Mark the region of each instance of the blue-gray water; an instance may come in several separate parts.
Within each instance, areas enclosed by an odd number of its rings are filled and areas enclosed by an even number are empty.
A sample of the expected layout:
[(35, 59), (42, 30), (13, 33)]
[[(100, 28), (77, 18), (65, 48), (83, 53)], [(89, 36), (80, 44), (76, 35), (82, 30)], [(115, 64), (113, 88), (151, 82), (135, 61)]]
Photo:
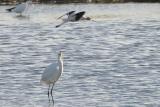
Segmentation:
[[(40, 84), (41, 75), (45, 67), (56, 60), (58, 51), (60, 50), (64, 51), (64, 73), (54, 87), (54, 91), (55, 107), (160, 107), (160, 25), (160, 4), (131, 4), (105, 4), (75, 5), (71, 4), (67, 5), (34, 5), (24, 14), (28, 17), (24, 18), (16, 17), (16, 14), (5, 13), (5, 9), (11, 6), (1, 6), (0, 9), (0, 107), (48, 107), (47, 87)], [(68, 23), (58, 28), (54, 27), (61, 22), (55, 18), (70, 10), (75, 10), (79, 11), (83, 10), (87, 11), (86, 15), (91, 17), (95, 21), (82, 21), (74, 23)]]

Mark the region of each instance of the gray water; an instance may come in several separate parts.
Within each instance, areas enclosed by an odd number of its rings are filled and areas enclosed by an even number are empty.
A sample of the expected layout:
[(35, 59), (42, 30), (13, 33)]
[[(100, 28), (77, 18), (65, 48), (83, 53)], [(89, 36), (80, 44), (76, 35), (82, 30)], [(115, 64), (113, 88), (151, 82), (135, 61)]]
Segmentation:
[[(1, 6), (0, 9), (0, 107), (49, 107), (47, 95), (47, 86), (40, 84), (41, 75), (46, 67), (57, 59), (57, 54), (61, 49), (64, 53), (64, 71), (61, 77), (54, 87), (54, 93), (55, 107), (160, 107), (160, 27), (160, 4), (131, 4), (90, 4), (84, 5), (80, 4), (76, 5), (72, 4), (64, 5), (40, 5), (36, 4), (30, 7), (28, 11), (23, 14), (27, 17), (18, 17), (13, 13), (6, 13), (5, 9), (11, 6)], [(90, 16), (94, 21), (82, 21), (74, 23), (67, 23), (59, 28), (55, 28), (56, 25), (60, 23), (60, 20), (56, 20), (56, 18), (66, 12), (72, 10), (80, 11), (85, 10), (86, 12), (86, 16)]]

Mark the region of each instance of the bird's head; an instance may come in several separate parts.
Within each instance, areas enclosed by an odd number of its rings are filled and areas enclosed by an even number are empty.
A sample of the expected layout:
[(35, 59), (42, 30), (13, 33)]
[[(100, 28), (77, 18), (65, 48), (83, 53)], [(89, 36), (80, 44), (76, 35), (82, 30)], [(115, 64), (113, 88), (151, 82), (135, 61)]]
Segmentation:
[(90, 17), (86, 17), (86, 20), (91, 20), (91, 18)]
[(63, 54), (61, 50), (58, 55), (58, 56), (61, 60), (63, 58)]

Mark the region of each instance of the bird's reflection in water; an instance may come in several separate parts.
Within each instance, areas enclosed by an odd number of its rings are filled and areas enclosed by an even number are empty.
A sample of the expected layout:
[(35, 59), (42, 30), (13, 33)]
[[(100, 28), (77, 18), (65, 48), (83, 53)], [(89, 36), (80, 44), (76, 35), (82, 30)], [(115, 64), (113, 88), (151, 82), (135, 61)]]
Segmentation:
[(48, 105), (48, 107), (55, 107), (54, 104), (55, 103), (49, 102)]

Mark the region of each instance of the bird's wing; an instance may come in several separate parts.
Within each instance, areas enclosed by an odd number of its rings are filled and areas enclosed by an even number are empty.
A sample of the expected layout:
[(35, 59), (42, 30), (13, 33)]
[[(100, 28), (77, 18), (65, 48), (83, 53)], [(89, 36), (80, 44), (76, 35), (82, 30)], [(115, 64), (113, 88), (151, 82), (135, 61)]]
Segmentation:
[(68, 12), (57, 18), (58, 19), (59, 19), (66, 15), (68, 16), (74, 13), (76, 11), (71, 11), (69, 12)]
[(83, 11), (78, 13), (77, 13), (74, 15), (75, 19), (75, 21), (79, 21), (83, 16), (85, 13), (85, 11)]
[(17, 6), (21, 4), (22, 3), (20, 3), (16, 4), (14, 7), (7, 9), (6, 10), (6, 11), (11, 12), (13, 11), (11, 10), (14, 10)]
[(75, 13), (75, 11), (71, 11), (65, 14), (67, 15), (68, 16)]
[(69, 21), (65, 20), (60, 24), (55, 26), (57, 28), (64, 24), (68, 22)]
[(53, 79), (56, 78), (58, 74), (59, 68), (58, 63), (53, 63), (50, 65), (45, 69), (43, 75), (42, 73), (42, 77), (41, 80), (46, 81), (51, 81), (49, 82), (55, 81), (57, 81)]
[(11, 12), (13, 12), (11, 11), (17, 7), (11, 7), (13, 8), (6, 9), (6, 11)]

